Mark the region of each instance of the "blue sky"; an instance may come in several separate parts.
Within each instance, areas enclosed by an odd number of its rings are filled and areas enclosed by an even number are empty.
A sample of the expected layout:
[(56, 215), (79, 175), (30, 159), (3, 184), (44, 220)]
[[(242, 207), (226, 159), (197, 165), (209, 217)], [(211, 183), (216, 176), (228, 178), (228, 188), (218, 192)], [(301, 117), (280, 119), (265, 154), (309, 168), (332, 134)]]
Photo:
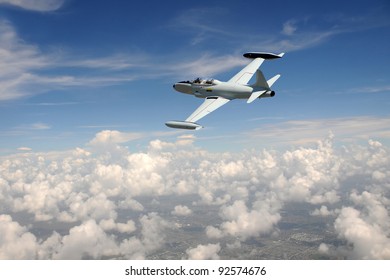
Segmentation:
[(0, 154), (10, 154), (18, 152), (62, 150), (86, 146), (100, 131), (117, 131), (123, 134), (118, 141), (122, 143), (131, 142), (130, 149), (143, 149), (153, 139), (170, 140), (189, 132), (169, 129), (163, 123), (168, 120), (185, 119), (203, 100), (175, 92), (171, 87), (174, 82), (199, 76), (228, 80), (248, 62), (241, 54), (248, 51), (287, 52), (283, 59), (265, 62), (261, 67), (267, 78), (279, 73), (283, 76), (274, 86), (276, 97), (247, 104), (242, 100), (234, 101), (199, 121), (206, 128), (191, 134), (199, 146), (211, 149), (228, 150), (254, 147), (309, 144), (325, 137), (331, 132), (341, 141), (351, 142), (372, 139), (388, 144), (390, 137), (390, 64), (390, 6), (387, 1), (298, 1), (246, 1), (244, 7), (242, 1), (117, 1), (108, 3), (108, 1), (40, 0), (33, 7), (26, 1), (2, 0), (0, 6)]

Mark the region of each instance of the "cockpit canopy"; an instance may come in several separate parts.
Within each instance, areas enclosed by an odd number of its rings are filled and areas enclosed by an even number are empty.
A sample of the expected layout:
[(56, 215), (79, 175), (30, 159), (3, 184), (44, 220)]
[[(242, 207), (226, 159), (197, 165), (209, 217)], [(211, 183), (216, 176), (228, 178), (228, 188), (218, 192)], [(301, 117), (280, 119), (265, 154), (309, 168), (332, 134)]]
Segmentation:
[(221, 83), (218, 80), (209, 78), (201, 78), (199, 77), (192, 81), (193, 84), (210, 85), (215, 85)]
[(183, 83), (194, 84), (203, 85), (216, 85), (220, 83), (221, 82), (215, 79), (205, 78), (201, 78), (199, 77), (191, 81), (183, 81), (179, 83)]

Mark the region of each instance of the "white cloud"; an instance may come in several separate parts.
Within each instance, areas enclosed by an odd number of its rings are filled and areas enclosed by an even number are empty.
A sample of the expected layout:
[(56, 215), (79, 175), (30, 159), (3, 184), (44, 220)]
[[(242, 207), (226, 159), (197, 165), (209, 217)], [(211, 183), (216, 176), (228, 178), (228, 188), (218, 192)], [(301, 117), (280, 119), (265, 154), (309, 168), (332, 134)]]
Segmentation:
[(143, 136), (139, 133), (130, 133), (122, 132), (115, 130), (105, 130), (96, 134), (95, 138), (91, 140), (89, 144), (92, 145), (97, 145), (116, 144), (125, 143), (139, 138)]
[(130, 220), (126, 223), (116, 223), (114, 219), (110, 218), (112, 219), (108, 219), (102, 220), (99, 222), (99, 226), (105, 231), (117, 231), (121, 233), (131, 233), (135, 231), (136, 229), (136, 227), (134, 221)]
[(349, 241), (353, 246), (351, 258), (368, 259), (390, 259), (390, 238), (387, 236), (389, 229), (388, 227), (383, 228), (382, 221), (377, 219), (375, 223), (371, 223), (360, 211), (350, 207), (344, 207), (335, 222), (335, 228), (339, 235)]
[(98, 221), (105, 219), (116, 219), (117, 217), (116, 207), (113, 201), (108, 199), (105, 194), (101, 193), (94, 196), (89, 197), (85, 195), (71, 195), (68, 200), (69, 206), (69, 213), (78, 220), (82, 220), (92, 219)]
[(0, 81), (1, 88), (0, 93), (0, 101), (17, 98), (23, 96), (22, 89), (29, 78), (29, 72), (40, 69), (48, 65), (49, 63), (47, 58), (41, 55), (36, 46), (26, 44), (20, 40), (16, 32), (13, 27), (8, 21), (0, 20), (0, 51), (3, 55), (0, 56), (0, 62), (3, 66), (0, 71), (1, 76)]
[(28, 10), (41, 12), (45, 12), (54, 11), (58, 9), (62, 6), (65, 1), (66, 0), (0, 0), (0, 4), (5, 4), (12, 5)]
[(27, 228), (19, 225), (18, 223), (12, 220), (11, 216), (7, 215), (0, 215), (0, 259), (34, 259), (37, 246), (37, 241), (35, 236), (29, 232)]
[(61, 244), (52, 257), (54, 259), (68, 259), (97, 258), (101, 256), (107, 256), (116, 255), (118, 252), (117, 246), (112, 236), (108, 236), (96, 223), (94, 220), (89, 220), (78, 226), (74, 227), (69, 231), (69, 235), (64, 236), (61, 241)]
[[(122, 257), (126, 259), (145, 259), (146, 255), (160, 248), (163, 244), (163, 235), (161, 234), (166, 226), (165, 221), (153, 212), (140, 218), (142, 232), (140, 237), (132, 236), (119, 242), (116, 237), (112, 232), (117, 231), (123, 234), (133, 234), (135, 230), (135, 224), (132, 220), (126, 223), (117, 223), (113, 220), (102, 220), (98, 225), (94, 219), (87, 220), (80, 225), (72, 227), (67, 235), (62, 236), (56, 232), (43, 241), (33, 243), (36, 255), (29, 257), (32, 259), (36, 258), (41, 259), (97, 259), (113, 257)], [(18, 258), (10, 255), (10, 258)]]
[(213, 260), (217, 260), (219, 259), (219, 255), (218, 254), (221, 249), (220, 244), (218, 243), (216, 244), (199, 245), (195, 248), (194, 248), (186, 250), (187, 256), (188, 254), (188, 259), (193, 260), (205, 260), (209, 259)]
[(24, 152), (28, 152), (32, 151), (32, 149), (28, 147), (20, 147), (16, 150)]
[(192, 214), (192, 210), (190, 209), (186, 206), (180, 205), (176, 205), (173, 211), (172, 212), (173, 215), (180, 216), (187, 216)]
[[(223, 219), (228, 221), (222, 223), (220, 227), (221, 231), (225, 234), (231, 235), (245, 240), (249, 237), (254, 237), (271, 232), (281, 218), (280, 213), (273, 213), (266, 201), (256, 203), (252, 210), (248, 209), (243, 200), (239, 200), (234, 202), (231, 206), (222, 207), (220, 215)], [(208, 234), (218, 236), (218, 232), (214, 230), (210, 233), (210, 228)]]
[(282, 34), (290, 36), (294, 34), (296, 31), (297, 30), (296, 23), (294, 20), (289, 20), (283, 24), (283, 27)]
[(127, 209), (131, 209), (131, 210), (139, 212), (144, 210), (145, 209), (143, 205), (134, 199), (130, 198), (132, 197), (127, 197), (127, 198), (121, 201), (119, 205), (120, 208)]
[(130, 233), (135, 231), (136, 227), (135, 228), (135, 223), (131, 220), (126, 223), (117, 223), (116, 226), (118, 232), (125, 233)]
[(318, 249), (319, 252), (323, 254), (328, 254), (329, 252), (329, 246), (324, 243), (321, 243)]
[(192, 145), (195, 141), (196, 139), (195, 135), (191, 134), (183, 134), (185, 135), (180, 135), (178, 136), (176, 141), (171, 143), (172, 142), (165, 142), (158, 139), (154, 140), (152, 140), (149, 144), (149, 149), (152, 150), (159, 151), (171, 149), (175, 149), (178, 147), (184, 147), (189, 146), (187, 147), (192, 147)]
[(224, 236), (223, 232), (219, 229), (213, 226), (207, 226), (206, 229), (206, 235), (210, 238), (219, 239), (223, 237), (224, 237)]
[[(385, 228), (390, 228), (390, 217), (386, 208), (390, 203), (389, 199), (381, 193), (379, 194), (372, 193), (367, 191), (363, 191), (361, 195), (357, 194), (356, 192), (352, 192), (350, 196), (351, 201), (357, 206), (363, 207), (366, 220), (372, 224), (381, 223), (379, 224)], [(386, 182), (386, 178), (383, 178), (383, 181)]]
[(334, 214), (334, 211), (330, 211), (327, 206), (323, 205), (318, 209), (315, 209), (311, 214), (311, 215), (316, 216), (329, 216)]
[(141, 216), (140, 220), (142, 227), (142, 241), (144, 245), (146, 250), (150, 251), (161, 247), (164, 243), (164, 237), (163, 230), (169, 226), (169, 224), (156, 213), (152, 212), (147, 216)]
[[(351, 250), (347, 251), (351, 258), (366, 259), (390, 259), (390, 239), (388, 235), (390, 231), (390, 217), (387, 209), (388, 209), (390, 202), (385, 193), (388, 190), (384, 189), (372, 188), (372, 190), (380, 193), (373, 193), (368, 191), (364, 191), (360, 194), (355, 191), (351, 192), (350, 199), (356, 205), (353, 207), (343, 207), (334, 224), (336, 230), (341, 237), (346, 239), (349, 243), (353, 245)], [(388, 185), (384, 184), (383, 186), (388, 188)]]

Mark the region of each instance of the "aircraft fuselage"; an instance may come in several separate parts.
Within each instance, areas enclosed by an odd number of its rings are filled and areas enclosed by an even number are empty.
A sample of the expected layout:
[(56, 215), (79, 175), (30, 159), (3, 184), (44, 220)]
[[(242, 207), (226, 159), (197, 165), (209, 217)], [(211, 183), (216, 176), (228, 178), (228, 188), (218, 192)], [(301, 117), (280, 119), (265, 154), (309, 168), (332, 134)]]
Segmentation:
[[(211, 96), (216, 96), (221, 97), (232, 100), (233, 99), (248, 99), (253, 92), (257, 91), (266, 90), (261, 87), (256, 87), (248, 85), (243, 85), (227, 82), (223, 82), (215, 80), (212, 80), (212, 82), (206, 83), (200, 83), (185, 81), (176, 83), (172, 86), (176, 91), (187, 94), (193, 95), (199, 98), (205, 98)], [(268, 91), (260, 97), (272, 97), (275, 93), (272, 91)]]

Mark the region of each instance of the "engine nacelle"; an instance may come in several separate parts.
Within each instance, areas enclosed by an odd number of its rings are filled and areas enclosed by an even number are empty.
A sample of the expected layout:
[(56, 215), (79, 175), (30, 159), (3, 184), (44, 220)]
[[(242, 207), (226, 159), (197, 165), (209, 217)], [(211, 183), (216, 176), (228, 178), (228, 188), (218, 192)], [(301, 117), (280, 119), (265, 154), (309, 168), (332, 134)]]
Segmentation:
[(268, 91), (266, 92), (259, 97), (260, 98), (274, 97), (275, 95), (275, 91)]

